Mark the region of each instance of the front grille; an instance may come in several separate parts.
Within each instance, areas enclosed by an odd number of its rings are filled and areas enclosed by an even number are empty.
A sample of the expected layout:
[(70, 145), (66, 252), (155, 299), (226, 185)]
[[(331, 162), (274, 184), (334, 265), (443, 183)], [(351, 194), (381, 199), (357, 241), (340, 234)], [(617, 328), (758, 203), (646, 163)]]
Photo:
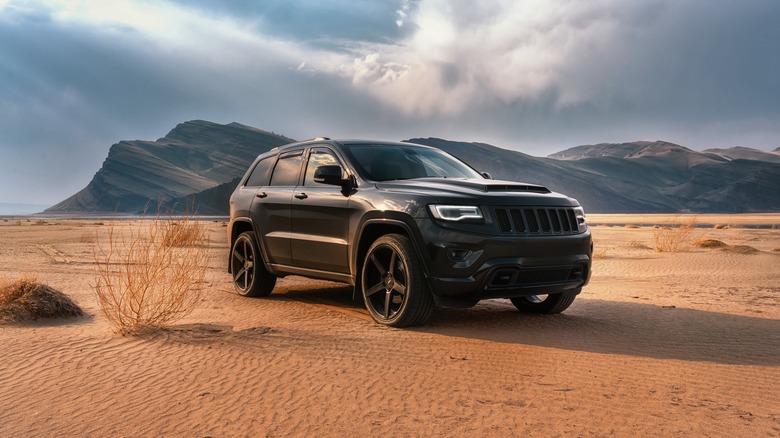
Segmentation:
[(527, 234), (531, 235), (536, 234), (556, 234), (560, 235), (577, 234), (579, 233), (576, 216), (572, 208), (526, 208), (522, 209), (512, 208), (500, 208), (494, 208), (497, 225), (502, 233)]

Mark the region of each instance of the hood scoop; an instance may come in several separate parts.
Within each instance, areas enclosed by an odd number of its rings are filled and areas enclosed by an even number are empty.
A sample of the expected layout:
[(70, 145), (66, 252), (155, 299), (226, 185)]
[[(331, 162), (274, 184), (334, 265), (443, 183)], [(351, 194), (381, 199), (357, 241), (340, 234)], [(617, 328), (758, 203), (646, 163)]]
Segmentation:
[(487, 192), (525, 192), (546, 193), (550, 193), (550, 190), (543, 186), (528, 184), (497, 184), (493, 185), (486, 185), (485, 188)]

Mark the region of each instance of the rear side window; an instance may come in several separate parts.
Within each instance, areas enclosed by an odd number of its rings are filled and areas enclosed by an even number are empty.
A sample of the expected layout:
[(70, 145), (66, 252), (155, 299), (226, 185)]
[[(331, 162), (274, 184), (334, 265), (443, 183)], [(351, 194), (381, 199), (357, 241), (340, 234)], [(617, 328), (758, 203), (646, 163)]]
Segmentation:
[(271, 168), (272, 168), (275, 157), (270, 157), (260, 161), (255, 167), (249, 177), (247, 181), (246, 186), (263, 186), (268, 185), (268, 182)]
[(281, 156), (278, 161), (271, 177), (271, 186), (296, 186), (298, 182), (302, 160), (302, 151), (297, 151), (299, 152)]

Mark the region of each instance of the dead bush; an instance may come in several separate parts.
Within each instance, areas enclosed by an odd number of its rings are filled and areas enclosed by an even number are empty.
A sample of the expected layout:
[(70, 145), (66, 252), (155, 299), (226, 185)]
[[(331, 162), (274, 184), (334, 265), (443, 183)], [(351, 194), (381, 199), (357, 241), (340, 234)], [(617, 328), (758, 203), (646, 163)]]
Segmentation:
[(96, 233), (94, 232), (86, 232), (82, 233), (79, 239), (79, 243), (94, 243), (96, 240)]
[(13, 322), (27, 320), (36, 320), (40, 318), (54, 318), (82, 316), (83, 312), (79, 306), (63, 293), (37, 281), (34, 276), (29, 275), (14, 279), (0, 278), (0, 322)]
[(177, 219), (170, 218), (165, 222), (164, 227), (162, 241), (162, 245), (169, 247), (183, 247), (201, 244), (207, 240), (207, 229), (202, 223), (190, 216), (185, 216)]
[(730, 247), (726, 248), (728, 251), (740, 254), (755, 254), (760, 252), (759, 250), (753, 247), (745, 245), (735, 245)]
[(693, 246), (701, 248), (712, 249), (718, 249), (727, 248), (728, 246), (727, 244), (719, 240), (715, 239), (700, 239), (693, 243)]
[(94, 287), (101, 310), (120, 334), (133, 334), (146, 327), (159, 327), (184, 317), (192, 311), (199, 300), (203, 281), (207, 267), (208, 245), (205, 227), (196, 219), (188, 215), (179, 218), (163, 217), (159, 214), (152, 219), (122, 222), (112, 221), (106, 227), (105, 234), (98, 237), (94, 247), (96, 274)]
[(648, 250), (652, 250), (652, 248), (647, 245), (646, 244), (636, 240), (632, 241), (628, 244), (628, 247), (636, 249)]
[(693, 216), (686, 220), (675, 218), (667, 225), (654, 227), (654, 247), (656, 252), (678, 252), (690, 238), (693, 232), (698, 219), (697, 216)]
[(636, 229), (640, 228), (640, 227), (634, 224), (626, 224), (624, 227), (628, 229)]

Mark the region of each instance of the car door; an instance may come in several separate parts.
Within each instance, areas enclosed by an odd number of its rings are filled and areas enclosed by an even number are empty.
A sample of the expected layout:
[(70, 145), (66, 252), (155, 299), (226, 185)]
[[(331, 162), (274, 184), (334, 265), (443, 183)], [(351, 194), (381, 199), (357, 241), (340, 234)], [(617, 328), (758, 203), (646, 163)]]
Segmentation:
[(291, 221), (290, 203), (295, 189), (299, 182), (303, 158), (303, 149), (281, 153), (272, 171), (269, 184), (258, 188), (251, 206), (251, 216), (253, 220), (258, 238), (262, 243), (263, 248), (269, 263), (284, 265), (292, 265), (292, 256), (290, 243)]
[(316, 167), (322, 165), (343, 164), (334, 151), (326, 147), (312, 147), (309, 152), (305, 170), (303, 185), (296, 188), (291, 202), (292, 212), (292, 225), (291, 236), (292, 256), (296, 266), (317, 270), (342, 273), (349, 273), (348, 258), (348, 246), (349, 192), (345, 192), (342, 187), (314, 182), (313, 177)]

